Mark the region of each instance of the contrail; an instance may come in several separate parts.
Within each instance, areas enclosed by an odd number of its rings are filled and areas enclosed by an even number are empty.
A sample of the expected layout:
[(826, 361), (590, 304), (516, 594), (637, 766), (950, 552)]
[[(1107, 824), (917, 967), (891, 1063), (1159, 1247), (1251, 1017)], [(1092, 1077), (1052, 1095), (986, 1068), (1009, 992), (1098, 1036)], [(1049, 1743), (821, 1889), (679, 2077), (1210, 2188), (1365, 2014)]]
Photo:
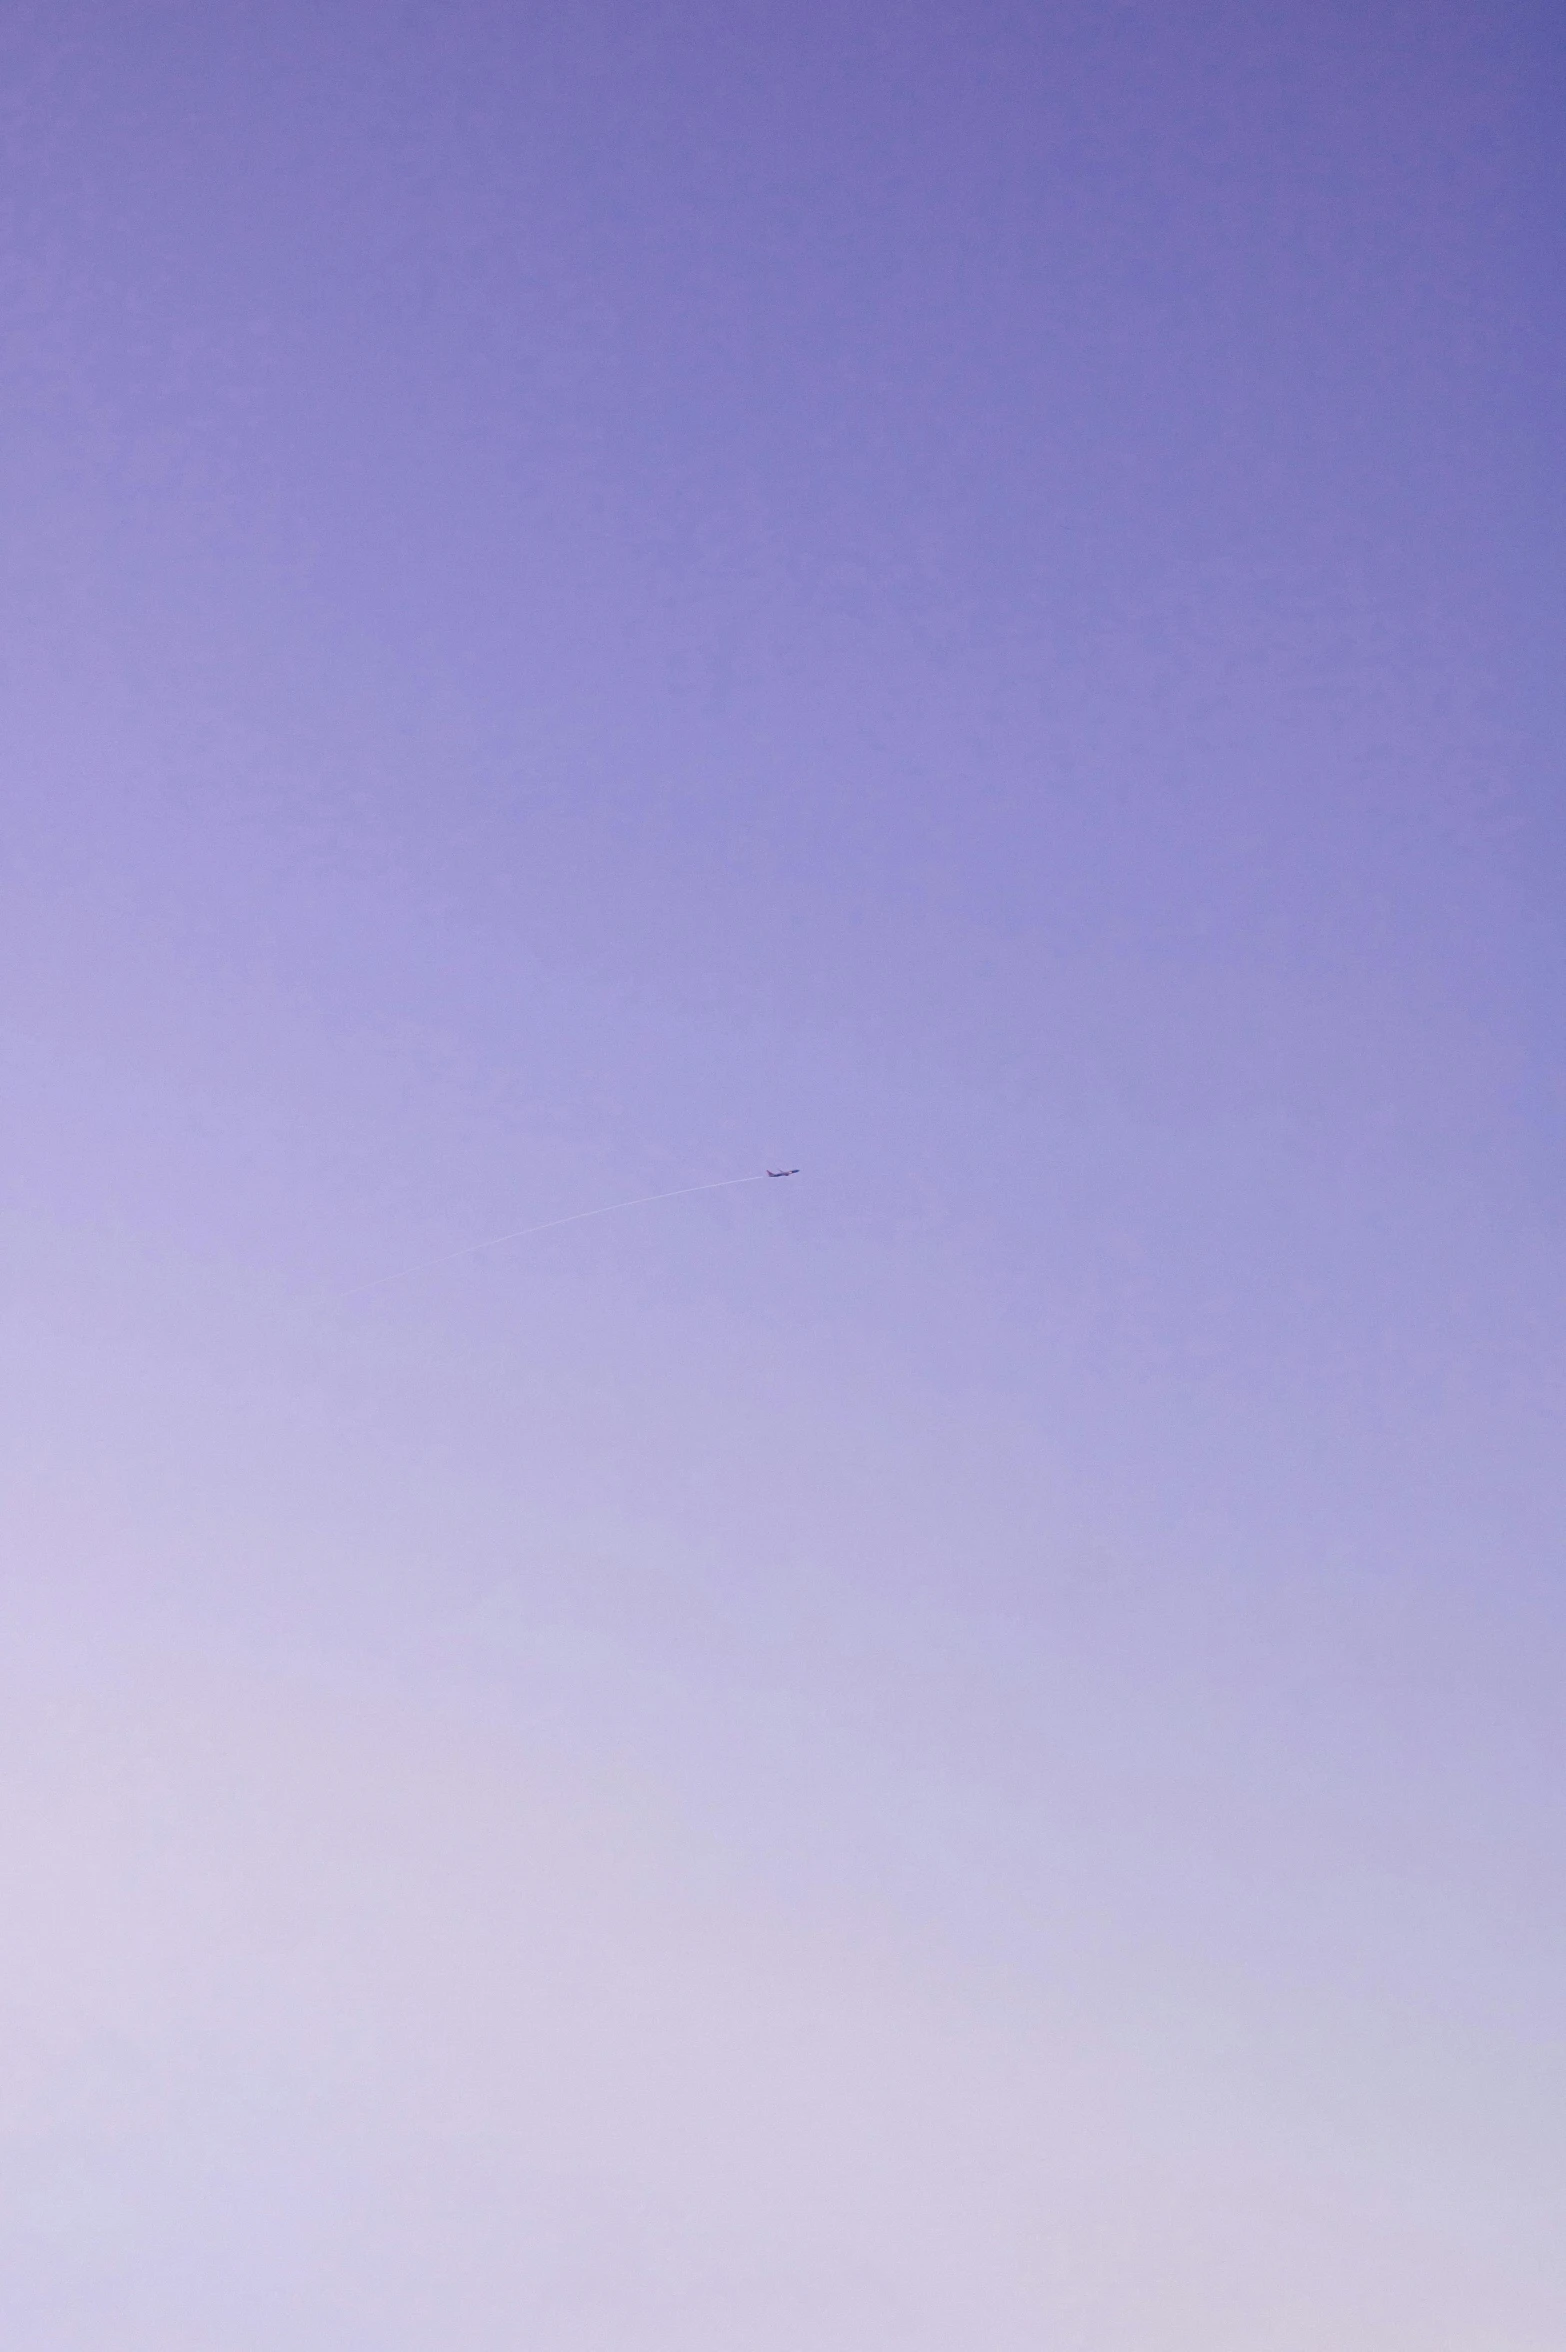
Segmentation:
[(344, 1298), (354, 1297), (391, 1282), (406, 1279), (508, 1242), (606, 1214), (694, 1194), (767, 1180), (764, 1173), (689, 1186), (611, 1203), (492, 1236), (408, 1268), (402, 1268), (335, 1295)]

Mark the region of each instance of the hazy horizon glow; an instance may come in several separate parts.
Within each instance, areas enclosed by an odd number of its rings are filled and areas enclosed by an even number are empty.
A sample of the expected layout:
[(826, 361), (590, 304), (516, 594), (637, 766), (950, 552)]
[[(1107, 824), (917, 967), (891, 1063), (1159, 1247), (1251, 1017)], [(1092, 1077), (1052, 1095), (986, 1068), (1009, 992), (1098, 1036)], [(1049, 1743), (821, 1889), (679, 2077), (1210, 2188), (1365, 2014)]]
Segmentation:
[(1563, 32), (1543, 7), (974, 7), (837, 17), (798, 8), (65, 5), (3, 27), (5, 418), (0, 457), (6, 813), (0, 929), (6, 1458), (0, 1639), (0, 2331), (17, 2352), (946, 2352), (1555, 2352), (1565, 2336), (1562, 1066)]

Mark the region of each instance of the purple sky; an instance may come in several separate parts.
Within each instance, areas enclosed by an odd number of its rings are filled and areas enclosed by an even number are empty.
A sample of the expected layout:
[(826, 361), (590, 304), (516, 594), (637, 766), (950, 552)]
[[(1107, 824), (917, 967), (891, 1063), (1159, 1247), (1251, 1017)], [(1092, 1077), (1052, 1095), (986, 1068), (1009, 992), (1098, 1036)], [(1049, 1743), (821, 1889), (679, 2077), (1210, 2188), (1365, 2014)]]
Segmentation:
[[(0, 1638), (0, 2334), (36, 2352), (1555, 2352), (1566, 2337), (1566, 1903), (1562, 622), (1566, 35), (1546, 6), (576, 7), (15, 3), (4, 14), (0, 957), (5, 1488)], [(658, 1204), (451, 1259), (486, 1235), (767, 1165), (801, 1177)]]

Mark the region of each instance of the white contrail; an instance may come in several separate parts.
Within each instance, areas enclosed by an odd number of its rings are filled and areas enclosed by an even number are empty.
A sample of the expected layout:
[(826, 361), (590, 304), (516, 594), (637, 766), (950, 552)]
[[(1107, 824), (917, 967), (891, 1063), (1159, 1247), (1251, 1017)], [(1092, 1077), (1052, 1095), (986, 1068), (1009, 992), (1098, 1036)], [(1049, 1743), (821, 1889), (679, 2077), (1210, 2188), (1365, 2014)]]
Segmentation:
[(407, 1279), (502, 1244), (598, 1216), (694, 1194), (767, 1180), (764, 1173), (699, 1184), (615, 1202), (488, 1237), (459, 1249), (376, 1278), (337, 1295), (345, 1298), (357, 1296), (368, 1290), (398, 1280)]

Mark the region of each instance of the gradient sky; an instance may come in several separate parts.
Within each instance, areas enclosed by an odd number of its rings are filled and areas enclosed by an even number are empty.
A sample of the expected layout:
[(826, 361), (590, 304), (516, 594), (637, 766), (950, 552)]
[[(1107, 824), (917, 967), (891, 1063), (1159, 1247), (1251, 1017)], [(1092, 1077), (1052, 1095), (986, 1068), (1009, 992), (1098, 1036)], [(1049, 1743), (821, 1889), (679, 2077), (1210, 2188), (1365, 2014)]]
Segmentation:
[[(1566, 34), (1542, 4), (702, 6), (12, 1), (0, 18), (4, 385), (0, 470), (3, 1555), (0, 1638), (0, 2333), (30, 2352), (1556, 2352), (1566, 2337), (1566, 1474), (1562, 391), (1566, 341)], [(801, 1177), (669, 1201), (452, 1258), (488, 1234), (781, 1163)]]

